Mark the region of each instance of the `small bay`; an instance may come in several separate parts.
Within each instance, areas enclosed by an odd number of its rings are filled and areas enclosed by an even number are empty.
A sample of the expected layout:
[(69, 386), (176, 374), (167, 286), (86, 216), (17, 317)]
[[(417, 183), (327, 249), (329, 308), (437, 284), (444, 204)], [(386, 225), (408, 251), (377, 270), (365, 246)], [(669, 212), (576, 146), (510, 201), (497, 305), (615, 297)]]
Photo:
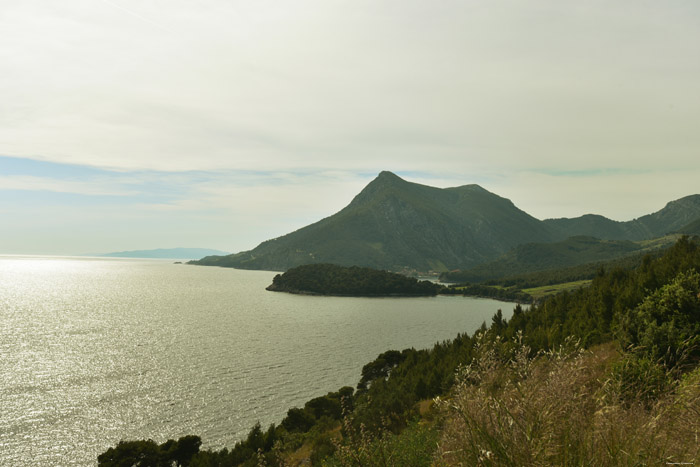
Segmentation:
[(0, 260), (0, 465), (95, 465), (97, 454), (123, 439), (151, 438), (159, 442), (188, 434), (200, 434), (206, 448), (232, 447), (259, 420), (264, 426), (279, 422), (289, 408), (359, 380), (361, 367), (387, 349), (428, 348), (461, 332), (473, 332), (500, 308), (509, 319), (513, 305), (492, 300), (457, 297), (393, 298), (314, 297), (264, 291), (276, 273), (183, 265), (161, 260), (6, 256)]

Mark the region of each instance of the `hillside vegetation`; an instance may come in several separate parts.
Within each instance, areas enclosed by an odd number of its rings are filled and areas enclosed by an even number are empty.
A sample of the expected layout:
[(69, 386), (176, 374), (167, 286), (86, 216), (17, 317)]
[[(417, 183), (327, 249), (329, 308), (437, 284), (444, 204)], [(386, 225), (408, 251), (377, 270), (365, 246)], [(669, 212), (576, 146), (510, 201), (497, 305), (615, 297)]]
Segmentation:
[(276, 275), (267, 290), (293, 293), (344, 296), (427, 296), (436, 295), (442, 287), (429, 281), (422, 281), (399, 274), (367, 268), (354, 267), (345, 267), (329, 264), (311, 264), (293, 268), (282, 274)]
[(630, 241), (601, 240), (593, 237), (577, 236), (563, 241), (550, 243), (530, 243), (518, 246), (495, 261), (483, 264), (467, 270), (446, 272), (440, 275), (440, 280), (447, 282), (481, 282), (493, 279), (541, 271), (559, 269), (591, 263), (611, 260), (617, 258), (630, 255), (638, 251), (642, 250), (642, 246)]
[(602, 216), (589, 214), (576, 218), (547, 219), (543, 221), (558, 239), (564, 239), (568, 237), (580, 235), (590, 236), (610, 240), (627, 240), (636, 241), (662, 237), (670, 233), (678, 231), (693, 221), (700, 219), (700, 195), (694, 194), (668, 203), (661, 210), (630, 221), (624, 222), (613, 221)]
[[(623, 241), (649, 240), (683, 228), (700, 217), (700, 195), (692, 195), (669, 203), (658, 212), (627, 222), (618, 222), (599, 216), (589, 215), (573, 219), (553, 219), (541, 221), (520, 210), (510, 201), (473, 184), (450, 188), (436, 188), (406, 181), (390, 172), (382, 172), (342, 210), (324, 219), (283, 236), (263, 242), (252, 250), (225, 256), (208, 256), (192, 264), (283, 271), (301, 265), (315, 263), (330, 263), (345, 266), (359, 266), (398, 272), (441, 272), (470, 268), (493, 261), (514, 248), (525, 244), (558, 242), (574, 236), (585, 236), (622, 243), (602, 245), (596, 258), (591, 259), (594, 250), (567, 257), (569, 261), (537, 267), (562, 267), (595, 260), (607, 253), (617, 254), (626, 247)], [(536, 258), (545, 258), (529, 247)]]
[[(700, 444), (696, 443), (700, 425), (700, 260), (699, 244), (683, 237), (661, 257), (645, 256), (638, 268), (599, 270), (588, 287), (561, 293), (525, 309), (517, 305), (510, 320), (505, 320), (500, 311), (473, 336), (463, 334), (425, 350), (386, 351), (364, 367), (356, 389), (347, 387), (308, 402), (302, 407), (290, 409), (281, 423), (266, 430), (254, 426), (247, 438), (230, 449), (196, 452), (180, 465), (202, 466), (267, 465), (274, 466), (307, 464), (337, 466), (442, 465), (645, 465), (700, 461)], [(140, 440), (121, 443), (99, 456), (100, 465), (130, 465), (142, 455), (173, 462), (175, 441), (161, 445)]]
[(690, 223), (685, 226), (677, 231), (677, 233), (683, 234), (687, 235), (700, 236), (700, 218)]
[(593, 279), (602, 270), (610, 270), (614, 269), (631, 270), (640, 266), (646, 257), (657, 258), (666, 253), (665, 249), (657, 249), (644, 254), (639, 253), (612, 260), (588, 263), (577, 266), (512, 275), (484, 281), (484, 285), (511, 287), (522, 289)]

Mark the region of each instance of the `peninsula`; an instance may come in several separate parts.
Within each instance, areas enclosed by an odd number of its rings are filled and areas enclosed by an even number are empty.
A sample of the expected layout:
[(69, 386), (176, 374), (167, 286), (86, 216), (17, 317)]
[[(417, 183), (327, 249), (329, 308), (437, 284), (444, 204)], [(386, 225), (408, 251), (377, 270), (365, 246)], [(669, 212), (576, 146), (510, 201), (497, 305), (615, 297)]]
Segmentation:
[(330, 264), (309, 264), (293, 268), (284, 273), (275, 276), (271, 285), (266, 288), (270, 291), (278, 291), (299, 294), (342, 296), (365, 296), (369, 297), (388, 296), (436, 296), (443, 287), (429, 281), (419, 281), (414, 278), (390, 272), (354, 266), (346, 267)]

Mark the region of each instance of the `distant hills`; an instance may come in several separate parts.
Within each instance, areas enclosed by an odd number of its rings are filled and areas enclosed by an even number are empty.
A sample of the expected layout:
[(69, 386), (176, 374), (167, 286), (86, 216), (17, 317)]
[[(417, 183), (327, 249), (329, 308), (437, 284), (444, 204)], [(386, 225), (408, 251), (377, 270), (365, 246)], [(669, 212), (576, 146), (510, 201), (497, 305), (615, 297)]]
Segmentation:
[(633, 241), (646, 240), (663, 236), (669, 233), (679, 231), (685, 228), (694, 221), (700, 221), (700, 195), (692, 195), (670, 202), (660, 211), (626, 222), (613, 221), (602, 216), (589, 214), (577, 218), (567, 219), (549, 219), (542, 222), (552, 230), (556, 238), (561, 240), (571, 236), (582, 235), (591, 236), (608, 240), (629, 240)]
[(95, 255), (95, 256), (125, 258), (142, 258), (165, 259), (197, 259), (213, 255), (227, 255), (230, 253), (224, 251), (212, 249), (198, 248), (173, 248), (169, 249), (162, 249), (140, 250), (115, 252)]
[[(539, 220), (519, 209), (509, 200), (492, 193), (477, 185), (469, 185), (441, 189), (407, 181), (387, 171), (381, 173), (358, 194), (349, 205), (335, 214), (284, 236), (263, 242), (252, 250), (225, 256), (208, 256), (193, 264), (285, 271), (290, 268), (309, 263), (331, 263), (346, 266), (361, 266), (394, 271), (445, 271), (470, 268), (496, 260), (514, 248), (524, 244), (561, 242), (570, 237), (583, 236), (612, 241), (636, 241), (653, 239), (671, 232), (697, 228), (693, 222), (700, 219), (700, 195), (693, 195), (668, 203), (664, 209), (628, 222), (617, 222), (595, 214), (576, 218)], [(600, 253), (603, 257), (609, 253), (606, 249), (633, 251), (635, 247), (629, 244), (600, 244)]]

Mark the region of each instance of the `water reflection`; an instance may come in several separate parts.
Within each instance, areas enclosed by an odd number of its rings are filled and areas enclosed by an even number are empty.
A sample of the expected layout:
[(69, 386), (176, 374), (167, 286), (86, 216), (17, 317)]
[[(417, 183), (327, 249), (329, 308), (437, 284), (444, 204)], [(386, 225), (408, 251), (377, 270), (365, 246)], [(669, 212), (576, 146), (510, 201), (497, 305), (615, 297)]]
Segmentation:
[(233, 445), (259, 419), (264, 425), (279, 421), (288, 408), (345, 385), (356, 385), (361, 367), (386, 349), (421, 348), (476, 328), (500, 307), (508, 318), (512, 307), (500, 302), (449, 297), (398, 299), (346, 298), (297, 296), (264, 291), (275, 273), (175, 265), (168, 261), (144, 260), (23, 257), (0, 257), (0, 351), (0, 382), (2, 446), (0, 460), (1, 465), (93, 465), (97, 454), (121, 439), (152, 438), (160, 442), (188, 434), (201, 434), (207, 449)]

